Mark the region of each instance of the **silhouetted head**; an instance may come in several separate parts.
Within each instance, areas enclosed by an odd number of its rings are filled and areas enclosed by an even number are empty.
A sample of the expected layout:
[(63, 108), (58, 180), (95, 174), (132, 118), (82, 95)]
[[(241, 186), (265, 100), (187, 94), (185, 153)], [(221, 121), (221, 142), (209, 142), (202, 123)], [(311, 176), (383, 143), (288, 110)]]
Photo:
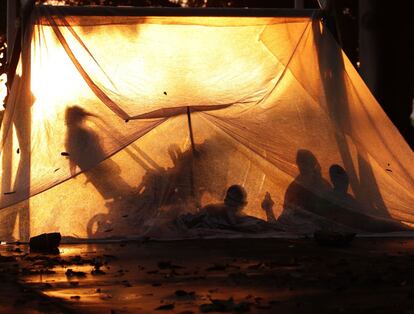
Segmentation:
[(320, 166), (316, 158), (313, 154), (313, 153), (308, 150), (300, 149), (302, 150), (298, 150), (296, 157), (296, 162), (298, 166), (301, 175), (308, 175), (316, 173), (320, 173)]
[(96, 116), (86, 111), (82, 108), (78, 106), (71, 106), (73, 107), (69, 107), (66, 109), (65, 116), (66, 124), (76, 124), (81, 123), (89, 116)]
[(246, 198), (247, 200), (247, 194), (245, 190), (242, 186), (238, 185), (233, 185), (228, 188), (224, 201), (225, 205), (235, 208), (240, 209), (244, 207), (247, 203)]
[(346, 193), (348, 188), (349, 182), (349, 178), (345, 170), (340, 165), (334, 164), (329, 168), (330, 181), (331, 180), (334, 190), (342, 193)]

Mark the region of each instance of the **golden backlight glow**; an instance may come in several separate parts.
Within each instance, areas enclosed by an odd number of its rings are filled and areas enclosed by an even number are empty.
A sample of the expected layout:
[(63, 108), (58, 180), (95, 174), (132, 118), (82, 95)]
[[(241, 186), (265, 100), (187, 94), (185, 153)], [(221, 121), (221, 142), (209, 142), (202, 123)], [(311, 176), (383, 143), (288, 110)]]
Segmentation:
[[(4, 103), (4, 100), (7, 94), (7, 89), (6, 85), (7, 81), (7, 75), (4, 73), (0, 75), (0, 105), (1, 107)], [(0, 108), (1, 111), (4, 108)]]
[[(193, 25), (140, 24), (136, 25), (120, 25), (114, 29), (105, 26), (83, 27), (73, 27), (71, 31), (62, 27), (58, 28), (68, 46), (67, 52), (58, 40), (52, 28), (47, 26), (36, 27), (32, 48), (32, 75), (32, 91), (38, 104), (48, 107), (53, 102), (62, 105), (78, 100), (80, 95), (91, 97), (86, 78), (82, 77), (69, 57), (68, 52), (76, 58), (77, 66), (83, 69), (95, 85), (131, 116), (145, 113), (162, 108), (205, 105), (210, 106), (257, 100), (268, 92), (273, 79), (283, 70), (274, 55), (268, 52), (259, 37), (265, 26), (255, 25), (240, 27), (212, 27)], [(39, 114), (50, 114), (56, 108), (43, 108)], [(41, 50), (37, 49), (36, 43), (44, 42), (48, 44)], [(63, 77), (64, 81), (49, 79), (53, 77)], [(81, 41), (74, 33), (82, 36)]]
[[(0, 137), (6, 152), (0, 159), (0, 238), (27, 240), (35, 234), (60, 231), (62, 235), (85, 238), (146, 236), (151, 229), (181, 213), (195, 211), (201, 206), (222, 201), (227, 188), (234, 184), (242, 184), (248, 193), (245, 213), (264, 218), (267, 214), (261, 209), (264, 193), (269, 192), (274, 203), (274, 217), (289, 213), (290, 207), (284, 207), (287, 199), (295, 206), (295, 197), (286, 195), (301, 186), (319, 196), (335, 201), (332, 212), (344, 205), (353, 212), (365, 212), (375, 217), (391, 217), (407, 223), (414, 223), (413, 155), (347, 59), (331, 57), (335, 52), (341, 57), (341, 50), (313, 18), (142, 17), (128, 16), (68, 16), (61, 9), (45, 7), (34, 9), (35, 17), (41, 16), (24, 48), (10, 96)], [(345, 202), (333, 194), (329, 170), (335, 164), (342, 166), (350, 178)], [(183, 109), (191, 105), (192, 140), (189, 136), (189, 120)], [(310, 225), (298, 219), (298, 232), (307, 233)], [(298, 154), (305, 151), (308, 160), (302, 164)], [(160, 231), (159, 237), (170, 237)], [(191, 142), (197, 153), (195, 159)]]
[[(65, 108), (68, 104), (78, 102), (82, 92), (88, 92), (82, 77), (76, 69), (66, 53), (57, 39), (51, 27), (43, 27), (35, 26), (34, 35), (31, 50), (31, 90), (34, 102), (32, 112), (34, 121), (40, 121), (48, 120), (54, 117)], [(48, 44), (42, 49), (36, 45), (40, 41)]]

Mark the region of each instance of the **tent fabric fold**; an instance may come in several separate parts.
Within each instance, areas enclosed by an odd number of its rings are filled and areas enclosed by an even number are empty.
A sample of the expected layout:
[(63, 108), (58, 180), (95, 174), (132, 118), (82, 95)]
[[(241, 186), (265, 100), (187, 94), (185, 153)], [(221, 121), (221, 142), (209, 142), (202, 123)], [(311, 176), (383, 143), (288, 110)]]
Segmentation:
[[(414, 159), (413, 153), (381, 108), (341, 49), (317, 17), (236, 17), (134, 16), (113, 8), (104, 15), (71, 15), (66, 10), (55, 7), (39, 6), (34, 8), (23, 42), (23, 47), (1, 128), (0, 163), (1, 180), (0, 211), (0, 239), (25, 240), (38, 233), (60, 231), (64, 236), (89, 239), (146, 236), (177, 238), (200, 234), (181, 230), (174, 221), (185, 213), (197, 213), (204, 205), (221, 202), (228, 187), (234, 184), (242, 185), (248, 194), (245, 214), (265, 221), (270, 215), (261, 205), (267, 191), (272, 197), (275, 229), (283, 233), (305, 233), (320, 229), (374, 232), (409, 231), (414, 221)], [(203, 230), (209, 234), (229, 236), (227, 231)]]

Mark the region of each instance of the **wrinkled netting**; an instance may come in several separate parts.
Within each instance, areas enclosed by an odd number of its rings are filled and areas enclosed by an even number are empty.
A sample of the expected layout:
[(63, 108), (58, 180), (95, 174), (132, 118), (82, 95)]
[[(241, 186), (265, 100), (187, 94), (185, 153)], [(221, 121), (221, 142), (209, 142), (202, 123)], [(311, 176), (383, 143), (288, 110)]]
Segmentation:
[[(109, 238), (147, 236), (173, 238), (211, 235), (234, 236), (233, 230), (213, 227), (187, 231), (180, 223), (182, 215), (195, 214), (205, 205), (222, 202), (227, 188), (233, 184), (243, 185), (247, 193), (245, 224), (253, 224), (254, 234), (269, 233), (269, 229), (260, 229), (262, 219), (275, 225), (270, 231), (284, 233), (307, 233), (320, 228), (364, 232), (386, 232), (408, 230), (414, 221), (414, 162), (413, 153), (382, 110), (344, 54), (318, 19), (309, 17), (240, 18), (222, 17), (150, 17), (117, 15), (117, 9), (108, 10), (107, 16), (69, 15), (62, 9), (44, 6), (35, 8), (24, 38), (23, 48), (1, 129), (1, 154), (0, 239), (25, 240), (38, 233), (58, 231), (64, 236), (79, 238)], [(260, 207), (267, 191), (275, 204), (270, 212)]]

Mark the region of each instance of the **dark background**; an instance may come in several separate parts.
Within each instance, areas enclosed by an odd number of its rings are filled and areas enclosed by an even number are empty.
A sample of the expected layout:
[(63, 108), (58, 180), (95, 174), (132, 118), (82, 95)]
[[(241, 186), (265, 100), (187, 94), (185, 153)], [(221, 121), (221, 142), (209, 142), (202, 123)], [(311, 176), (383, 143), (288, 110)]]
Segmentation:
[[(412, 47), (414, 43), (414, 19), (411, 15), (414, 11), (414, 2), (401, 0), (388, 1), (368, 0), (335, 0), (331, 1), (320, 1), (328, 4), (324, 14), (326, 23), (334, 34), (338, 42), (359, 72), (387, 114), (413, 149), (414, 145), (414, 131), (410, 121), (414, 95), (414, 64)], [(186, 0), (121, 0), (117, 1), (105, 0), (68, 0), (62, 1), (69, 5), (121, 5), (144, 6), (178, 6), (201, 7), (240, 7), (263, 8), (294, 8), (294, 0)], [(6, 37), (6, 0), (1, 0), (0, 5), (0, 75), (6, 71), (4, 44)], [(319, 8), (318, 0), (304, 0), (304, 8)], [(36, 3), (45, 3), (47, 0), (37, 0)]]

